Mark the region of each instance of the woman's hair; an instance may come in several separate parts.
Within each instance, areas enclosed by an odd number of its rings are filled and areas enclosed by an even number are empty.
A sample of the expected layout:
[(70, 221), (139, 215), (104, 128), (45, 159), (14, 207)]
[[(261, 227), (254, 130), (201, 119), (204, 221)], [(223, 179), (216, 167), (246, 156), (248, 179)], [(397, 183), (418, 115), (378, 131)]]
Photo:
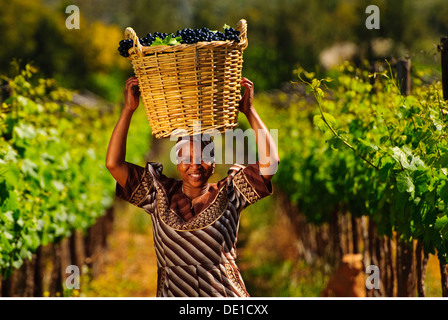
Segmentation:
[(184, 147), (188, 142), (188, 149), (192, 140), (194, 144), (195, 143), (201, 143), (202, 158), (211, 162), (215, 162), (214, 153), (214, 142), (211, 135), (206, 134), (198, 134), (190, 136), (179, 137), (175, 147), (176, 147), (176, 155), (179, 159), (179, 153)]

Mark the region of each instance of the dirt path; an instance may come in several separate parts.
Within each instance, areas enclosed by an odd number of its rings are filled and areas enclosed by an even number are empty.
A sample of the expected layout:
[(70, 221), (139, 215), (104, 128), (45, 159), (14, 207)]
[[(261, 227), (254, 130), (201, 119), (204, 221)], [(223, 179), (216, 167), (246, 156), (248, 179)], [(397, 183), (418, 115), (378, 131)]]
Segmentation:
[(81, 282), (85, 283), (81, 288), (81, 295), (88, 297), (155, 297), (157, 277), (156, 256), (154, 250), (150, 217), (142, 210), (127, 204), (120, 201), (117, 205), (114, 224), (114, 228), (108, 239), (109, 249), (103, 254), (98, 276), (89, 281)]

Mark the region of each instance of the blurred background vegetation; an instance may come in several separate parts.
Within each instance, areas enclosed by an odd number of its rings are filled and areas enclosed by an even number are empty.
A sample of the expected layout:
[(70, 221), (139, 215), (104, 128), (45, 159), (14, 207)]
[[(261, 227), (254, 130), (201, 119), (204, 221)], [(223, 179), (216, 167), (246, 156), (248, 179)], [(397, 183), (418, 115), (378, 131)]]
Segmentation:
[[(243, 75), (254, 81), (262, 115), (271, 118), (284, 116), (285, 121), (291, 117), (291, 111), (286, 110), (292, 97), (281, 94), (288, 90), (291, 80), (298, 80), (293, 71), (300, 66), (307, 70), (314, 70), (319, 74), (326, 73), (344, 60), (351, 60), (360, 66), (366, 58), (371, 61), (411, 56), (413, 65), (429, 67), (440, 77), (440, 57), (437, 46), (441, 36), (448, 33), (448, 7), (445, 0), (396, 0), (392, 1), (378, 0), (278, 0), (274, 1), (262, 0), (136, 0), (122, 1), (100, 0), (9, 0), (0, 2), (0, 74), (9, 74), (19, 65), (24, 66), (29, 63), (38, 68), (43, 77), (55, 78), (62, 87), (81, 92), (91, 92), (117, 106), (121, 103), (125, 78), (133, 74), (131, 62), (120, 56), (117, 49), (126, 27), (131, 25), (140, 37), (149, 32), (174, 32), (185, 27), (219, 29), (225, 24), (233, 26), (242, 18), (247, 19), (249, 47), (245, 50)], [(291, 227), (279, 210), (278, 200), (269, 198), (249, 208), (240, 225), (247, 232), (241, 234), (239, 243), (243, 253), (241, 264), (249, 291), (255, 296), (318, 296), (329, 276), (328, 266), (309, 267), (302, 261), (297, 261), (296, 247), (288, 235)], [(380, 8), (380, 30), (369, 30), (365, 27), (366, 7), (373, 4)], [(80, 10), (80, 29), (67, 29), (65, 23), (68, 16), (65, 12), (67, 5), (77, 5)], [(104, 289), (96, 291), (95, 295), (106, 295), (111, 281), (105, 281)], [(276, 239), (266, 246), (266, 238)], [(141, 219), (143, 212), (138, 212), (135, 219)], [(167, 168), (168, 172), (175, 174), (175, 170)], [(100, 134), (110, 135), (111, 130)], [(283, 108), (281, 114), (275, 108)]]
[[(321, 69), (331, 65), (327, 54), (348, 55), (355, 59), (410, 55), (415, 63), (438, 65), (436, 45), (448, 26), (448, 8), (444, 0), (430, 0), (426, 1), (410, 0), (383, 1), (373, 0), (338, 0), (322, 1), (284, 0), (270, 1), (266, 0), (228, 1), (200, 0), (139, 0), (121, 1), (99, 0), (10, 0), (0, 2), (0, 26), (3, 31), (0, 40), (0, 73), (7, 72), (12, 59), (20, 59), (21, 63), (31, 62), (47, 76), (53, 77), (69, 88), (86, 88), (112, 101), (120, 99), (123, 80), (132, 73), (130, 63), (118, 54), (117, 48), (126, 27), (131, 25), (141, 37), (150, 32), (172, 32), (185, 27), (207, 27), (218, 29), (224, 24), (235, 25), (239, 19), (244, 18), (248, 21), (248, 32), (249, 46), (245, 53), (244, 75), (256, 82), (258, 91), (279, 88), (293, 78), (292, 71), (299, 65), (307, 69)], [(379, 6), (381, 14), (380, 30), (368, 30), (365, 26), (366, 15), (365, 8), (372, 3)], [(65, 25), (65, 8), (72, 3), (80, 8), (80, 29), (67, 29)]]

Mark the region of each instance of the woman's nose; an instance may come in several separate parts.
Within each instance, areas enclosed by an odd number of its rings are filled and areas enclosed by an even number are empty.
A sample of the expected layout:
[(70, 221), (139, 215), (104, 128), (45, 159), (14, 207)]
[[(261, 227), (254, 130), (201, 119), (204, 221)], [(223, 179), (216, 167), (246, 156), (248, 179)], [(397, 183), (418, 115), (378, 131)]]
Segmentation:
[(201, 161), (202, 162), (200, 155), (199, 157), (195, 157), (190, 160), (192, 160), (191, 165), (201, 165)]
[(193, 162), (189, 165), (192, 166), (190, 167), (197, 168), (201, 166), (201, 162)]

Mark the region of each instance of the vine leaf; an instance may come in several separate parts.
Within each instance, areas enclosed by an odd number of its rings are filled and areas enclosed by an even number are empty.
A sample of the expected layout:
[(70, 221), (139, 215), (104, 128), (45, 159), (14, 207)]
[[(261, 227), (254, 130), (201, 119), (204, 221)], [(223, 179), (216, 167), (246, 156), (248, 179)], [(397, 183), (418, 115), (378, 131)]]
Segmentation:
[(319, 114), (320, 115), (315, 115), (313, 118), (313, 122), (316, 127), (323, 133), (324, 133), (328, 130), (328, 126), (325, 122), (325, 119), (326, 120), (330, 126), (334, 126), (336, 123), (336, 119), (331, 114), (324, 112), (323, 111), (323, 116)]
[(399, 192), (405, 193), (404, 192), (412, 193), (410, 194), (414, 197), (415, 187), (415, 186), (410, 175), (409, 176), (409, 171), (401, 171), (397, 176), (397, 185)]
[(434, 224), (435, 229), (440, 231), (439, 232), (445, 237), (448, 237), (448, 216), (444, 215), (446, 216), (438, 217), (436, 220)]

